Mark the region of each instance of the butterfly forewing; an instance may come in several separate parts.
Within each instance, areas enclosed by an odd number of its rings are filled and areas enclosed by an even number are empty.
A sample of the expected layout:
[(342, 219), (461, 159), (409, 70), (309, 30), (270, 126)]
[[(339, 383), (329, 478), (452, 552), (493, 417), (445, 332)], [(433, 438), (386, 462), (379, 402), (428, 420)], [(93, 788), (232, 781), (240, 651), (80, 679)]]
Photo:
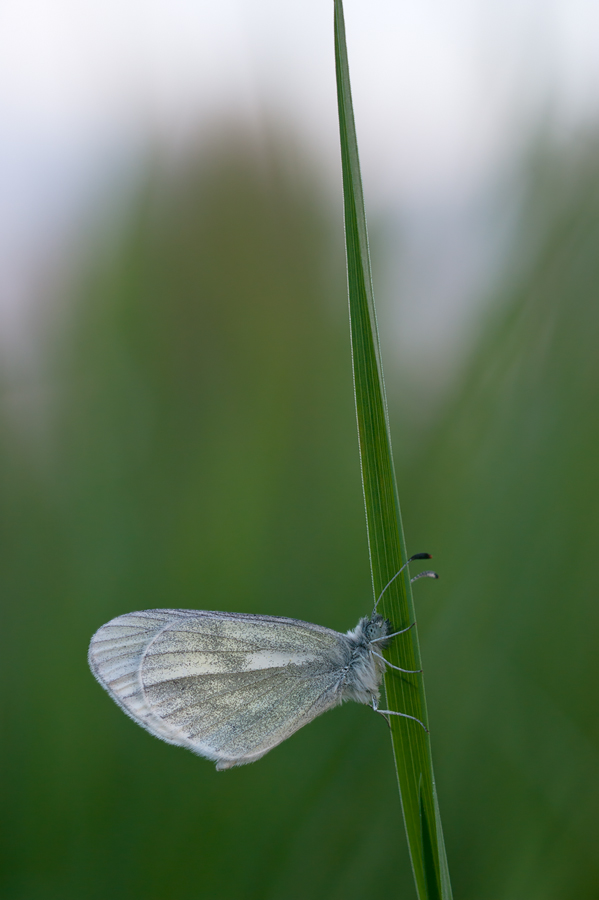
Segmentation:
[(101, 628), (92, 639), (89, 662), (97, 678), (126, 712), (158, 737), (214, 759), (221, 769), (257, 759), (305, 724), (341, 701), (341, 677), (352, 653), (346, 637), (334, 631), (297, 620), (275, 617), (179, 610), (153, 610), (121, 616)]

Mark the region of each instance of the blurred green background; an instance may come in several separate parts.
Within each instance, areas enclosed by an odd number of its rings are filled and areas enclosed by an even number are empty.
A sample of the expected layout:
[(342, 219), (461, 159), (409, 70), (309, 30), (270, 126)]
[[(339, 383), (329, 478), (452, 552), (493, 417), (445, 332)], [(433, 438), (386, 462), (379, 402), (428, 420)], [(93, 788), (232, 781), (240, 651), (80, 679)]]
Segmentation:
[[(26, 416), (14, 412), (15, 382), (5, 382), (1, 441), (2, 705), (2, 851), (0, 896), (9, 900), (91, 899), (193, 900), (414, 897), (386, 724), (364, 707), (348, 704), (313, 723), (254, 765), (218, 774), (211, 763), (154, 739), (123, 715), (92, 678), (85, 659), (89, 637), (107, 619), (130, 610), (168, 606), (291, 615), (345, 631), (370, 609), (371, 595), (352, 396), (340, 203), (332, 212), (319, 173), (292, 141), (271, 138), (260, 147), (232, 129), (177, 168), (153, 161), (130, 206), (114, 217), (112, 238), (87, 252), (37, 372), (44, 389)], [(518, 262), (495, 293), (463, 377), (417, 434), (399, 398), (390, 408), (409, 551), (431, 550), (443, 580), (416, 585), (438, 787), (455, 896), (461, 900), (583, 900), (599, 897), (599, 581), (595, 550), (599, 535), (599, 157), (594, 141), (543, 165), (523, 221)], [(390, 396), (400, 398), (413, 388), (387, 368)]]

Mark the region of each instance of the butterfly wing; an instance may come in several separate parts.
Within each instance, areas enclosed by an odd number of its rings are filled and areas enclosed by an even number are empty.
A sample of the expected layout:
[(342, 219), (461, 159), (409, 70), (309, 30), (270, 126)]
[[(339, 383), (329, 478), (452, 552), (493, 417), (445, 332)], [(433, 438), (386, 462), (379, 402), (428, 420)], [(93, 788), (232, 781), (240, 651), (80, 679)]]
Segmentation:
[(332, 630), (294, 619), (226, 613), (177, 610), (152, 610), (122, 615), (100, 628), (90, 642), (89, 663), (95, 677), (127, 714), (156, 736), (216, 761), (218, 770), (256, 760), (322, 712), (340, 703), (343, 675), (352, 655), (347, 637)]

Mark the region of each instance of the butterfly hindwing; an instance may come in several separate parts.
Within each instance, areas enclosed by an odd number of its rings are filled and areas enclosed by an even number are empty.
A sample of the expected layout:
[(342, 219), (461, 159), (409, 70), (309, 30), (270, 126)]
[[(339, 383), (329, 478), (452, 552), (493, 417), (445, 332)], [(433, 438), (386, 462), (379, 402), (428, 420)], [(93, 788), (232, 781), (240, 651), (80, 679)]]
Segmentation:
[(340, 702), (342, 674), (351, 654), (346, 637), (334, 631), (294, 619), (226, 613), (179, 610), (151, 610), (115, 618), (96, 633), (90, 647), (90, 664), (96, 677), (125, 711), (151, 732), (166, 741), (186, 747), (217, 762), (218, 769), (256, 760), (312, 719)]

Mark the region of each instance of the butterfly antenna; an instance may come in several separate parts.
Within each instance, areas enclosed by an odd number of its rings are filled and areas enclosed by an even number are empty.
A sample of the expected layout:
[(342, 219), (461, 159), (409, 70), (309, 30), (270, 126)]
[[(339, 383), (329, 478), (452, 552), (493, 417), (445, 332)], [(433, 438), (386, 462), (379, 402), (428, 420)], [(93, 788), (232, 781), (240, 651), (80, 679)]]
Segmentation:
[(411, 579), (411, 584), (421, 578), (425, 577), (434, 579), (438, 579), (439, 575), (435, 572), (430, 570), (426, 570), (421, 572), (412, 578)]
[(375, 603), (373, 610), (373, 615), (375, 614), (379, 603), (384, 593), (408, 565), (412, 561), (423, 559), (430, 559), (433, 557), (428, 553), (417, 553), (410, 557), (404, 565), (400, 569), (390, 580), (385, 587), (384, 587)]

